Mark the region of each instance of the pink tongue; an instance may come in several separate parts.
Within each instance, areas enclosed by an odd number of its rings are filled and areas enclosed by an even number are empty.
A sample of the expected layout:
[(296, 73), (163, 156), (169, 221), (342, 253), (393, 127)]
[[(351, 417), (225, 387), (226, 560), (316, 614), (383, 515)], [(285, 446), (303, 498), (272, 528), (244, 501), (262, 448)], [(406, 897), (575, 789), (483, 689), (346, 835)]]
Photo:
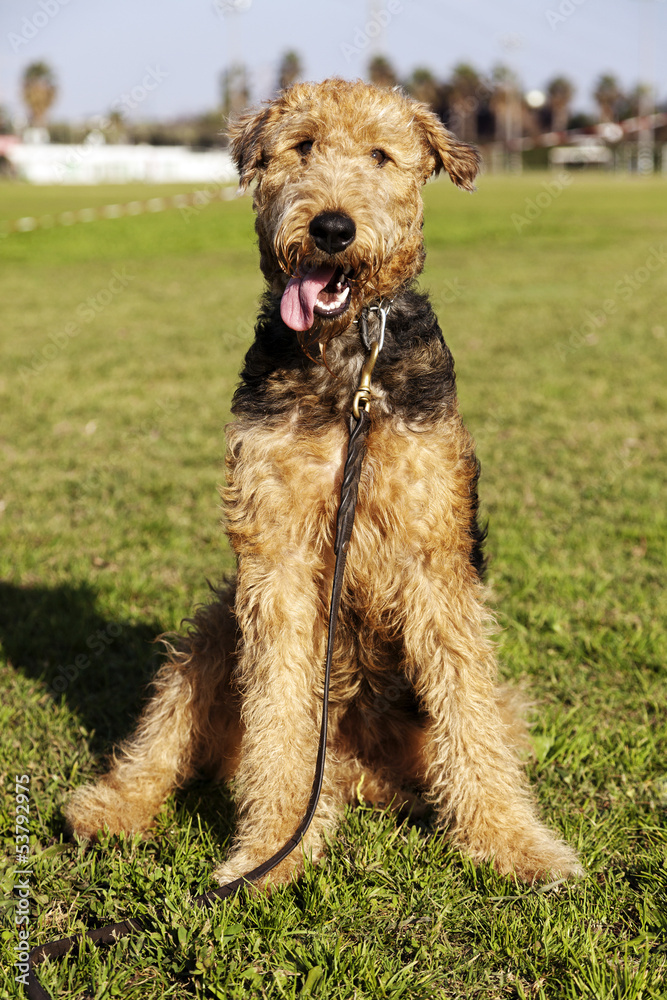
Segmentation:
[(314, 319), (314, 307), (318, 294), (328, 283), (334, 275), (335, 267), (329, 266), (324, 266), (310, 272), (304, 277), (294, 277), (289, 280), (282, 297), (280, 311), (283, 322), (294, 331), (305, 331), (313, 325)]

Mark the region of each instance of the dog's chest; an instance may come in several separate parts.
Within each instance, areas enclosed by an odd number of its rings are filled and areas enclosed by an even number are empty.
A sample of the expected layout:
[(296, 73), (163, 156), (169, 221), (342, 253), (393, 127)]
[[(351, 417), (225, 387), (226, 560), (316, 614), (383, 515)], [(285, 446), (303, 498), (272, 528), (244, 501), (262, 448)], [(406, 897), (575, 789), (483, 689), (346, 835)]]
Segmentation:
[[(361, 560), (374, 559), (385, 550), (425, 553), (468, 526), (465, 508), (460, 499), (468, 494), (471, 471), (469, 441), (458, 419), (413, 431), (397, 421), (384, 420), (370, 431), (360, 480), (354, 536), (349, 556), (352, 570), (361, 573)], [(347, 446), (347, 428), (339, 423), (315, 434), (304, 434), (300, 428), (259, 426), (240, 422), (228, 428), (229, 450), (225, 498), (232, 543), (240, 555), (247, 537), (257, 543), (259, 537), (277, 553), (283, 545), (307, 546), (322, 554), (326, 563), (332, 541)]]

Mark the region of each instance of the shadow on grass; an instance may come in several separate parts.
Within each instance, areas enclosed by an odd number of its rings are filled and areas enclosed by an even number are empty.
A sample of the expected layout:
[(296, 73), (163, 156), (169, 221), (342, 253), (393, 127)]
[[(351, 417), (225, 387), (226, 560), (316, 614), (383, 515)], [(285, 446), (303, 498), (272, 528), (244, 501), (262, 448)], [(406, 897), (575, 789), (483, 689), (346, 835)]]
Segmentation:
[(161, 660), (160, 646), (152, 643), (161, 630), (158, 622), (134, 625), (120, 619), (111, 621), (98, 612), (96, 591), (86, 584), (63, 584), (56, 587), (14, 585), (0, 581), (0, 640), (11, 665), (26, 676), (42, 682), (55, 702), (63, 699), (88, 730), (94, 730), (90, 747), (96, 754), (108, 750), (111, 744), (127, 734), (146, 697), (146, 687)]
[[(111, 620), (98, 612), (96, 591), (85, 583), (56, 586), (18, 586), (0, 581), (0, 642), (11, 666), (25, 676), (40, 682), (56, 703), (62, 699), (90, 733), (90, 748), (102, 764), (114, 744), (129, 734), (149, 693), (148, 686), (162, 659), (162, 646), (153, 642), (162, 629), (159, 622), (131, 624), (121, 619)], [(176, 793), (174, 806), (184, 824), (188, 816), (196, 817), (213, 841), (222, 844), (228, 840), (234, 827), (234, 809), (229, 792), (223, 785), (201, 778)]]
[(229, 786), (223, 782), (216, 782), (208, 778), (201, 777), (195, 779), (184, 788), (176, 791), (174, 798), (174, 806), (177, 822), (184, 826), (189, 818), (194, 818), (194, 826), (201, 825), (202, 830), (206, 831), (211, 842), (219, 846), (219, 856), (216, 860), (221, 860), (227, 856), (232, 835), (236, 828), (236, 810)]

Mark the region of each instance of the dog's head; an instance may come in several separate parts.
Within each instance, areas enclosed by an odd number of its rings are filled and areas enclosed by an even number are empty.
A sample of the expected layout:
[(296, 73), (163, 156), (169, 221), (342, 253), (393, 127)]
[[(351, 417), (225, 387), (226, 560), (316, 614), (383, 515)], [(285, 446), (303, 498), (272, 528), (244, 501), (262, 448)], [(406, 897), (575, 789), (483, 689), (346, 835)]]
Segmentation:
[(259, 111), (246, 113), (230, 125), (231, 150), (238, 168), (242, 190), (255, 180), (254, 203), (262, 269), (275, 295), (280, 295), (282, 320), (298, 333), (302, 345), (327, 342), (351, 324), (365, 304), (393, 296), (422, 270), (423, 258), (421, 186), (433, 174), (445, 170), (456, 185), (470, 191), (480, 162), (476, 149), (455, 139), (430, 109), (397, 91), (384, 90), (359, 82), (331, 79), (318, 84), (297, 84)]

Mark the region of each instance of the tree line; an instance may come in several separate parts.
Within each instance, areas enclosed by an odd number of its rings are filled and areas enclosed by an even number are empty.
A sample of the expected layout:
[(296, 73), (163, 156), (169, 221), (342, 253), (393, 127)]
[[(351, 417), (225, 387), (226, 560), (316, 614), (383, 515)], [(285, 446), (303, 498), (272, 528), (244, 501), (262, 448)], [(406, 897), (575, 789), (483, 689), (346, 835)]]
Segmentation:
[[(626, 91), (613, 73), (604, 73), (599, 76), (591, 94), (597, 105), (597, 117), (572, 111), (576, 88), (567, 77), (559, 74), (547, 82), (543, 93), (536, 91), (526, 95), (516, 74), (508, 66), (499, 65), (486, 75), (467, 62), (458, 63), (446, 78), (441, 79), (426, 67), (416, 67), (406, 79), (401, 79), (386, 56), (376, 55), (368, 63), (367, 76), (370, 81), (381, 87), (400, 86), (413, 97), (431, 106), (448, 127), (464, 140), (472, 142), (509, 141), (520, 136), (587, 126), (600, 122), (615, 122), (649, 111), (652, 99), (646, 88), (640, 85)], [(220, 107), (201, 115), (169, 123), (127, 121), (123, 111), (115, 108), (104, 117), (104, 139), (108, 142), (149, 142), (155, 144), (179, 143), (203, 147), (225, 145), (221, 121), (237, 114), (251, 103), (250, 73), (245, 65), (237, 64), (226, 68), (220, 76)], [(55, 71), (46, 62), (35, 62), (26, 67), (22, 79), (22, 94), (29, 123), (34, 128), (45, 128), (58, 93)], [(275, 83), (275, 92), (280, 91), (303, 77), (303, 65), (297, 52), (289, 51), (281, 57)], [(79, 126), (56, 122), (49, 127), (51, 141), (78, 142), (90, 128), (89, 124)], [(0, 110), (0, 131), (12, 131), (6, 116)]]

